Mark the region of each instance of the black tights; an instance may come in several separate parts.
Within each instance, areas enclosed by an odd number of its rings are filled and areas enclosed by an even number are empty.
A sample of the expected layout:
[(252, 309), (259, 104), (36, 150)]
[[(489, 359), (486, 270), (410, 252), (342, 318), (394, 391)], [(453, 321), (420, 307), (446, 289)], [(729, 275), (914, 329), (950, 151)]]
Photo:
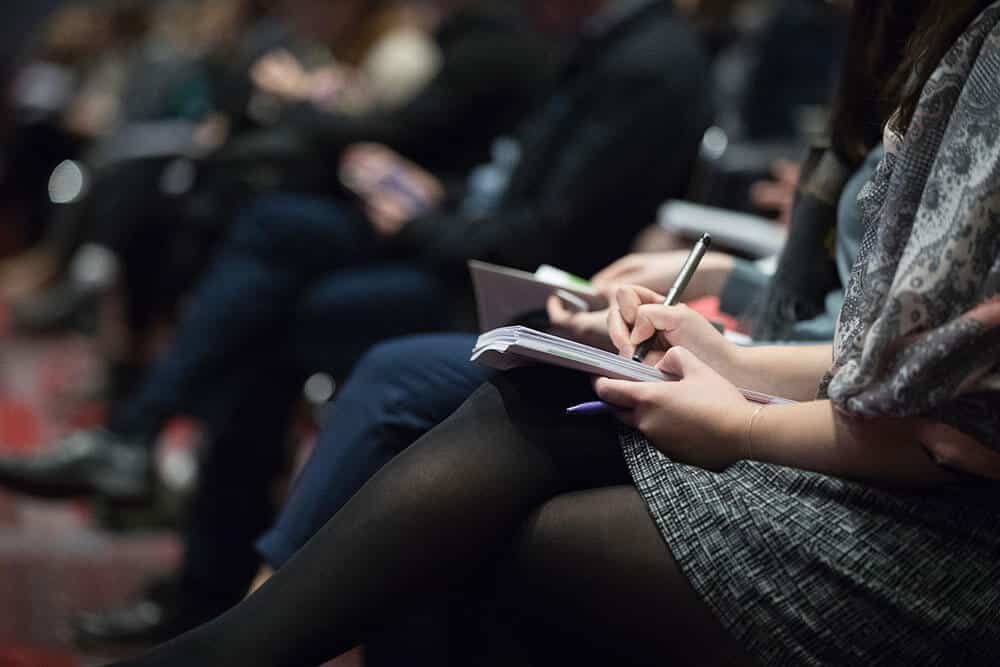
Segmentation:
[(182, 665), (189, 667), (247, 664), (312, 667), (351, 648), (396, 613), (405, 612), (430, 592), (452, 590), (500, 560), (524, 610), (530, 610), (533, 635), (549, 633), (552, 655), (617, 655), (617, 664), (737, 664), (746, 662), (739, 647), (724, 631), (678, 569), (624, 467), (615, 424), (608, 420), (563, 416), (565, 407), (593, 395), (581, 378), (545, 368), (511, 372), (479, 390), (457, 413), (386, 466), (261, 590), (223, 616), (140, 659), (122, 664), (135, 666)]

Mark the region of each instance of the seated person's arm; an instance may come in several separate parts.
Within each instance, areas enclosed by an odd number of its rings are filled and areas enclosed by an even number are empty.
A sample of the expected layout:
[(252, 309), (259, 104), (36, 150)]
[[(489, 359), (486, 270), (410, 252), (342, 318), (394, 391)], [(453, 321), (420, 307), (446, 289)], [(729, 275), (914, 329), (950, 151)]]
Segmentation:
[[(463, 264), (466, 259), (475, 258), (530, 270), (543, 263), (552, 261), (552, 248), (559, 248), (573, 235), (588, 235), (596, 239), (610, 238), (622, 228), (609, 218), (604, 229), (587, 229), (584, 224), (593, 224), (594, 211), (608, 210), (612, 202), (622, 202), (647, 186), (650, 178), (643, 168), (658, 145), (649, 139), (649, 127), (671, 134), (675, 144), (684, 145), (692, 124), (679, 119), (674, 124), (663, 120), (676, 117), (675, 100), (663, 88), (663, 83), (653, 74), (644, 72), (640, 75), (623, 76), (608, 87), (601, 96), (602, 101), (582, 111), (574, 126), (573, 138), (560, 147), (559, 157), (540, 178), (543, 182), (534, 186), (535, 194), (515, 201), (506, 201), (499, 210), (481, 219), (458, 214), (425, 216), (411, 221), (400, 233), (399, 241), (434, 262), (442, 264)], [(532, 150), (529, 131), (522, 160), (527, 163)], [(516, 183), (521, 171), (516, 169), (512, 180)]]
[[(746, 401), (735, 384), (720, 372), (718, 340), (706, 342), (712, 328), (703, 318), (685, 308), (647, 307), (639, 314), (636, 337), (615, 335), (620, 352), (628, 356), (634, 348), (633, 340), (645, 338), (649, 311), (655, 309), (667, 313), (657, 355), (656, 368), (680, 378), (677, 382), (632, 382), (602, 378), (594, 384), (599, 398), (619, 408), (619, 419), (643, 433), (650, 442), (673, 460), (713, 470), (722, 470), (742, 460), (755, 460), (875, 485), (916, 486), (950, 483), (957, 480), (954, 470), (985, 478), (1000, 479), (1000, 454), (950, 427), (921, 418), (888, 418), (862, 419), (845, 414), (828, 401), (763, 406)], [(818, 348), (789, 347), (765, 351), (774, 360), (785, 364), (771, 373), (781, 377), (800, 374), (803, 379), (829, 353)], [(725, 370), (745, 372), (737, 366)], [(664, 353), (665, 344), (675, 346)]]
[(673, 348), (663, 359), (658, 367), (682, 378), (679, 382), (643, 383), (601, 379), (595, 385), (601, 399), (620, 407), (619, 419), (641, 431), (658, 449), (677, 462), (719, 471), (746, 459), (810, 471), (876, 486), (927, 486), (951, 483), (959, 479), (949, 468), (940, 464), (933, 452), (945, 439), (974, 453), (959, 460), (973, 463), (964, 472), (1000, 480), (1000, 456), (957, 432), (946, 434), (920, 430), (927, 423), (917, 419), (858, 420), (838, 412), (829, 400), (781, 406), (762, 406), (747, 402), (735, 387), (685, 349)]
[(538, 50), (510, 48), (522, 42), (517, 35), (501, 35), (486, 39), (479, 37), (461, 40), (449, 47), (439, 70), (408, 102), (393, 110), (354, 116), (323, 110), (310, 103), (296, 105), (282, 113), (283, 124), (298, 132), (312, 144), (334, 155), (353, 143), (373, 142), (387, 145), (426, 166), (436, 169), (448, 168), (451, 164), (436, 164), (434, 158), (439, 155), (449, 155), (450, 151), (440, 149), (437, 143), (449, 140), (455, 127), (459, 126), (487, 101), (498, 99), (504, 90), (512, 100), (525, 95), (525, 78), (538, 70)]
[(742, 349), (725, 338), (705, 318), (684, 306), (665, 307), (663, 295), (643, 287), (630, 286), (619, 288), (613, 297), (608, 316), (609, 334), (617, 349), (629, 357), (641, 342), (654, 335), (660, 338), (660, 349), (651, 353), (646, 363), (656, 363), (668, 347), (678, 345), (688, 348), (703, 362), (734, 384), (742, 388), (777, 395), (794, 400), (813, 400), (824, 375), (831, 365), (832, 353), (830, 346), (780, 346)]
[[(706, 320), (687, 308), (647, 304), (639, 306), (632, 318), (628, 307), (613, 309), (608, 322), (619, 351), (626, 356), (655, 329), (659, 331), (658, 349), (647, 360), (663, 371), (681, 378), (678, 382), (646, 383), (599, 379), (595, 385), (600, 398), (620, 408), (619, 418), (643, 433), (653, 444), (676, 461), (719, 471), (742, 460), (756, 460), (876, 485), (929, 485), (957, 481), (954, 471), (1000, 480), (1000, 454), (950, 427), (920, 417), (860, 419), (838, 410), (830, 401), (812, 401), (791, 405), (760, 406), (746, 401), (737, 387), (761, 390), (780, 386), (783, 379), (799, 383), (798, 391), (804, 392), (809, 378), (822, 376), (831, 364), (829, 348), (767, 348), (747, 351), (746, 358), (734, 354)], [(760, 367), (768, 379), (748, 387), (751, 371), (761, 359), (768, 362)], [(621, 289), (619, 302), (628, 300), (623, 298), (628, 289)]]
[(858, 419), (842, 413), (829, 401), (814, 401), (797, 405), (768, 407), (757, 415), (745, 437), (748, 458), (872, 484), (917, 485), (954, 482), (958, 478), (933, 453), (934, 449), (947, 442), (982, 452), (981, 465), (965, 472), (1000, 479), (999, 456), (957, 431), (938, 425), (928, 430), (929, 423), (919, 419)]
[(814, 399), (821, 381), (832, 364), (832, 345), (815, 345), (770, 346), (758, 347), (735, 347), (734, 354), (737, 359), (733, 366), (738, 369), (731, 380), (741, 386), (751, 385), (754, 390), (795, 400), (805, 401)]

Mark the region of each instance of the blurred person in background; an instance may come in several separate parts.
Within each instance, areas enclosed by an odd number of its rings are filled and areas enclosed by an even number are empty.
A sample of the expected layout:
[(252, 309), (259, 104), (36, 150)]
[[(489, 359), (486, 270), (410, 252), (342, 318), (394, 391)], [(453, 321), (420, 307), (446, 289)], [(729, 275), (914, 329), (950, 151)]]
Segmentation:
[[(115, 399), (131, 387), (163, 337), (157, 335), (180, 295), (191, 286), (235, 207), (261, 189), (339, 191), (340, 187), (328, 167), (346, 144), (361, 140), (379, 141), (419, 156), (445, 179), (488, 157), (491, 138), (514, 127), (551, 67), (546, 47), (498, 3), (354, 1), (291, 0), (281, 8), (295, 31), (283, 30), (254, 0), (173, 0), (160, 7), (120, 106), (126, 110), (119, 128), (96, 152), (98, 162), (124, 144), (125, 159), (83, 174), (87, 191), (80, 202), (67, 206), (47, 242), (13, 264), (1, 283), (11, 296), (26, 286), (15, 274), (48, 275), (81, 243), (70, 264), (69, 280), (39, 298), (16, 304), (14, 321), (27, 331), (49, 330), (93, 302), (92, 296), (114, 284), (126, 327), (104, 317), (100, 332), (111, 361), (106, 395)], [(352, 64), (374, 51), (375, 65), (364, 70), (365, 89), (376, 89), (383, 98), (365, 113), (337, 111), (331, 101), (284, 99), (254, 82), (255, 74), (277, 53), (287, 58), (294, 51), (310, 62)], [(150, 159), (129, 159), (130, 143), (142, 144), (144, 138), (155, 144)], [(165, 138), (180, 145), (162, 147)], [(45, 268), (20, 272), (26, 265)], [(273, 43), (286, 44), (275, 53)]]
[[(380, 344), (365, 354), (339, 392), (322, 426), (315, 449), (299, 475), (290, 496), (271, 527), (256, 543), (263, 565), (255, 589), (280, 568), (389, 461), (454, 412), (481, 385), (496, 374), (492, 369), (469, 361), (476, 337), (464, 334), (441, 334), (409, 337)], [(748, 324), (755, 330), (772, 332), (784, 342), (830, 342), (833, 338), (837, 312), (843, 303), (843, 290), (856, 257), (863, 232), (857, 195), (874, 173), (882, 153), (877, 149), (859, 165), (854, 155), (844, 168), (849, 171), (857, 167), (839, 199), (833, 224), (834, 207), (815, 198), (813, 187), (829, 178), (826, 170), (810, 166), (795, 216), (795, 236), (805, 231), (814, 248), (797, 241), (788, 249), (791, 266), (829, 266), (823, 234), (811, 232), (836, 226), (836, 272), (841, 284), (822, 301), (812, 296), (820, 291), (807, 284), (817, 276), (794, 276), (801, 301), (793, 311), (797, 321), (763, 321), (764, 317), (775, 319), (780, 309), (765, 309), (757, 303), (768, 290), (768, 276), (754, 269), (752, 264), (720, 252), (709, 252), (684, 294), (687, 304), (709, 296), (720, 297), (720, 311), (731, 316), (755, 316), (759, 320)], [(377, 633), (366, 643), (365, 654), (371, 665), (404, 665), (419, 651), (431, 651), (442, 660), (482, 640), (481, 619), (468, 623), (470, 600), (464, 596), (443, 590), (429, 597), (423, 613), (408, 618), (402, 626)], [(660, 293), (668, 291), (689, 252), (631, 254), (596, 274), (590, 282), (614, 303), (620, 286), (638, 284)], [(607, 325), (607, 311), (578, 313), (554, 297), (548, 305), (549, 332), (613, 352)], [(879, 139), (873, 132), (863, 140), (869, 145)]]
[[(510, 129), (523, 113), (549, 68), (545, 47), (519, 26), (510, 12), (493, 3), (429, 2), (409, 10), (410, 3), (363, 0), (331, 4), (321, 0), (291, 0), (280, 7), (291, 32), (279, 39), (284, 45), (275, 50), (274, 19), (264, 22), (233, 47), (223, 49), (208, 60), (214, 111), (190, 135), (196, 144), (178, 156), (127, 162), (101, 170), (82, 206), (91, 222), (75, 257), (67, 281), (43, 297), (17, 308), (18, 321), (29, 330), (47, 330), (93, 308), (95, 297), (109, 295), (105, 302), (117, 305), (101, 320), (110, 362), (107, 394), (113, 399), (129, 392), (162, 342), (164, 325), (172, 321), (178, 299), (194, 285), (238, 208), (255, 194), (267, 191), (337, 193), (340, 187), (329, 165), (336, 164), (344, 147), (356, 141), (376, 141), (416, 156), (445, 180), (487, 157), (490, 139)], [(379, 90), (380, 99), (363, 112), (353, 106), (349, 112), (337, 107), (338, 92), (327, 90), (323, 99), (305, 99), (278, 89), (279, 70), (291, 69), (288, 89), (326, 90), (297, 82), (307, 61), (317, 72), (329, 67), (347, 69), (367, 55), (379, 64), (357, 68), (365, 90)], [(223, 13), (212, 3), (210, 17)]]
[[(13, 61), (17, 64), (9, 92), (13, 126), (3, 145), (3, 169), (0, 178), (0, 191), (7, 203), (17, 202), (19, 213), (22, 243), (32, 245), (43, 236), (54, 208), (48, 186), (53, 169), (64, 160), (77, 157), (113, 123), (118, 96), (122, 93), (127, 64), (134, 50), (147, 34), (151, 10), (141, 0), (110, 0), (102, 3), (73, 2), (57, 9), (21, 42), (23, 50)], [(42, 283), (51, 271), (49, 258), (39, 253), (31, 253), (20, 260), (0, 262), (0, 285), (5, 291), (17, 295)]]
[[(111, 5), (130, 20), (108, 18), (109, 8), (75, 4), (55, 15), (45, 30), (45, 43), (63, 44), (52, 54), (55, 47), (44, 48), (35, 62), (24, 69), (14, 93), (27, 118), (64, 117), (74, 136), (85, 138), (80, 151), (53, 153), (52, 160), (77, 159), (80, 184), (75, 193), (59, 185), (60, 174), (69, 174), (70, 163), (63, 162), (64, 171), (53, 171), (51, 163), (38, 177), (44, 179), (48, 234), (23, 256), (5, 262), (0, 269), (0, 285), (7, 300), (17, 303), (36, 293), (57, 275), (85, 234), (87, 217), (79, 210), (90, 188), (93, 174), (124, 149), (141, 154), (142, 142), (122, 135), (135, 127), (155, 123), (175, 121), (161, 133), (169, 137), (208, 118), (220, 100), (216, 87), (228, 74), (214, 69), (222, 63), (212, 60), (230, 49), (243, 27), (257, 18), (259, 10), (253, 0), (216, 0), (204, 3), (193, 0), (169, 0), (154, 6), (148, 3)], [(66, 60), (66, 45), (82, 43), (95, 54), (96, 72), (89, 75), (73, 98), (71, 87), (63, 85), (64, 94), (59, 96), (59, 78), (53, 68)], [(120, 33), (130, 26), (128, 43), (121, 46), (104, 34), (117, 26)], [(90, 25), (101, 26), (101, 32), (80, 29)], [(80, 77), (63, 76), (65, 85)], [(158, 149), (163, 151), (161, 136)]]
[[(435, 202), (446, 190), (433, 175), (385, 147), (366, 145), (348, 151), (345, 178), (359, 194), (355, 205), (344, 199), (273, 197), (258, 202), (241, 217), (219, 259), (196, 294), (176, 341), (140, 390), (105, 430), (82, 432), (38, 459), (2, 462), (4, 483), (24, 491), (62, 497), (93, 493), (132, 499), (149, 493), (151, 469), (150, 451), (164, 420), (183, 410), (197, 415), (211, 437), (203, 453), (199, 489), (186, 536), (186, 559), (173, 593), (101, 616), (81, 629), (89, 639), (143, 640), (168, 635), (243, 594), (257, 566), (252, 541), (267, 524), (270, 484), (279, 469), (288, 416), (306, 374), (322, 370), (340, 377), (367, 346), (386, 336), (447, 326), (466, 290), (465, 260), (480, 257), (522, 267), (555, 260), (572, 269), (591, 272), (624, 250), (638, 225), (649, 219), (662, 197), (684, 193), (699, 140), (711, 116), (705, 81), (708, 62), (693, 29), (664, 2), (552, 2), (528, 4), (528, 11), (547, 10), (541, 21), (553, 34), (577, 37), (556, 80), (513, 138), (500, 143), (488, 171), (473, 171), (466, 194)], [(152, 622), (141, 614), (150, 602), (163, 612)], [(478, 82), (481, 73), (470, 68), (466, 74)]]
[[(833, 346), (735, 348), (690, 308), (662, 306), (663, 296), (637, 287), (621, 288), (607, 330), (623, 358), (630, 357), (638, 343), (655, 334), (659, 347), (644, 361), (677, 376), (677, 382), (594, 381), (556, 369), (525, 369), (501, 374), (442, 424), (382, 470), (263, 588), (219, 619), (121, 667), (214, 664), (221, 660), (308, 666), (342, 652), (383, 624), (386, 614), (422, 602), (428, 591), (462, 588), (482, 573), (510, 604), (506, 614), (524, 631), (514, 661), (483, 651), (481, 664), (714, 664), (992, 663), (1000, 645), (996, 552), (1000, 518), (994, 501), (1000, 470), (997, 406), (998, 286), (996, 215), (1000, 174), (996, 72), (1000, 65), (1000, 2), (856, 4), (854, 43), (835, 115), (833, 147), (805, 170), (806, 213), (827, 210), (882, 129), (886, 153), (858, 201), (864, 233)], [(593, 397), (594, 390), (615, 407), (612, 418), (566, 416), (566, 405)], [(788, 395), (796, 404), (753, 406), (736, 386)], [(793, 245), (794, 262), (830, 255), (820, 242), (803, 257)], [(810, 222), (828, 235), (834, 221), (824, 212)]]

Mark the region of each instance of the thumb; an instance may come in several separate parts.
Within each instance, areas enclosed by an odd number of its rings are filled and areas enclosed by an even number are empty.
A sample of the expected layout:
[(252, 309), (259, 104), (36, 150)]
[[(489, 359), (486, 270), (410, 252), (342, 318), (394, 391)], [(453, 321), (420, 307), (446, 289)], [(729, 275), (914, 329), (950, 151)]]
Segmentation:
[(664, 356), (656, 366), (656, 368), (668, 374), (676, 376), (680, 378), (685, 378), (702, 372), (708, 368), (708, 366), (687, 349), (682, 347), (675, 346), (670, 348)]
[(598, 378), (594, 385), (596, 393), (601, 400), (613, 406), (624, 409), (635, 409), (642, 401), (646, 387), (644, 383), (624, 380), (614, 380), (607, 378)]

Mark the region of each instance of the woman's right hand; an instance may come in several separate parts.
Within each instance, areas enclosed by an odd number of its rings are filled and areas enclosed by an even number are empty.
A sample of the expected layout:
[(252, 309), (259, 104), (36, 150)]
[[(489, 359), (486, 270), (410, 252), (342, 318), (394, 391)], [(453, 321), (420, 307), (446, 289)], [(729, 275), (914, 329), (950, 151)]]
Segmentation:
[(667, 350), (674, 346), (680, 346), (692, 352), (699, 359), (725, 378), (732, 380), (739, 377), (739, 347), (729, 341), (703, 316), (684, 305), (664, 306), (665, 297), (645, 287), (631, 285), (618, 288), (612, 296), (608, 316), (608, 328), (611, 339), (621, 355), (630, 358), (640, 343), (655, 335), (657, 341), (644, 363), (654, 365), (660, 361)]

